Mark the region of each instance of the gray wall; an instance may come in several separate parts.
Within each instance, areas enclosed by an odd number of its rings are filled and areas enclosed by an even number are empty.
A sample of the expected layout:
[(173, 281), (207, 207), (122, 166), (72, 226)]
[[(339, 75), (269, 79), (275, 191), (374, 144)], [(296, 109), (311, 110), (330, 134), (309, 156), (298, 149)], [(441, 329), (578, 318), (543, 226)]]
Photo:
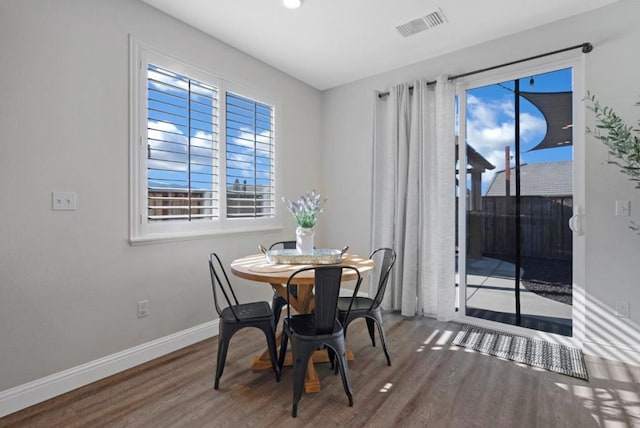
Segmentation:
[[(441, 75), (454, 75), (590, 41), (596, 48), (586, 56), (586, 88), (597, 94), (602, 102), (613, 107), (631, 124), (636, 124), (640, 115), (640, 107), (635, 107), (640, 91), (638, 45), (640, 41), (640, 29), (636, 22), (640, 12), (640, 1), (621, 1), (611, 6), (549, 25), (483, 44), (326, 91), (323, 99), (325, 159), (323, 175), (325, 191), (334, 198), (339, 195), (324, 219), (329, 226), (323, 237), (331, 242), (348, 235), (350, 246), (362, 252), (370, 246), (371, 165), (373, 113), (376, 90), (384, 91), (394, 84), (419, 78), (435, 79)], [(586, 138), (586, 236), (586, 349), (606, 356), (640, 362), (640, 262), (640, 236), (628, 229), (629, 217), (614, 217), (614, 200), (631, 200), (633, 219), (640, 224), (640, 191), (612, 166), (607, 164), (607, 150), (589, 134)], [(616, 302), (631, 302), (631, 319), (613, 317)], [(591, 116), (587, 115), (587, 124), (593, 126)]]
[[(0, 4), (0, 193), (5, 196), (0, 206), (0, 386), (1, 391), (215, 319), (206, 259), (209, 251), (219, 251), (225, 262), (257, 250), (257, 244), (294, 236), (294, 221), (285, 215), (282, 229), (269, 233), (239, 235), (132, 247), (128, 243), (129, 107), (129, 33), (144, 42), (245, 85), (260, 87), (281, 97), (282, 111), (277, 112), (282, 134), (277, 144), (283, 169), (282, 194), (292, 197), (319, 185), (320, 166), (315, 162), (300, 163), (298, 159), (317, 158), (320, 142), (321, 94), (316, 90), (136, 0), (3, 0)], [(77, 212), (51, 211), (51, 191), (77, 191)], [(244, 293), (270, 299), (271, 291), (266, 285), (242, 281)], [(150, 300), (150, 317), (137, 320), (136, 305), (141, 298)]]

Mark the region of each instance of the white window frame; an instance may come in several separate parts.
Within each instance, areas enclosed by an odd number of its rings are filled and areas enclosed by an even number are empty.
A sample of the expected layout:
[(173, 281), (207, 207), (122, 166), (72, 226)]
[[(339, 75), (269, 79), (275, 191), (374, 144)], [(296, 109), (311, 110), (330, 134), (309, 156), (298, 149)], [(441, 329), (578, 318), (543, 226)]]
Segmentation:
[[(277, 143), (279, 134), (279, 124), (276, 116), (280, 110), (279, 98), (239, 83), (226, 79), (192, 63), (188, 63), (130, 37), (130, 178), (130, 222), (129, 241), (132, 245), (208, 237), (219, 235), (256, 232), (281, 229), (281, 209), (278, 203), (280, 199), (279, 168)], [(218, 89), (219, 111), (218, 167), (219, 179), (219, 218), (211, 220), (187, 221), (177, 220), (154, 222), (149, 222), (147, 217), (147, 68), (150, 63), (214, 86)], [(265, 218), (226, 218), (226, 104), (225, 95), (228, 91), (273, 107), (274, 115), (273, 143), (275, 152), (274, 162), (275, 184), (275, 216)]]

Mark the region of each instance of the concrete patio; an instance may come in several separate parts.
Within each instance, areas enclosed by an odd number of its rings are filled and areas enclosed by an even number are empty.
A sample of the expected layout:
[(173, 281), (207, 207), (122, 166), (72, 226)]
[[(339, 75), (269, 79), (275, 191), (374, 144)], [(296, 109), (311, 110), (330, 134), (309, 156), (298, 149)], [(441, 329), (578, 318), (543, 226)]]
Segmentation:
[[(515, 296), (514, 292), (515, 284), (515, 266), (511, 263), (492, 258), (483, 257), (479, 259), (469, 259), (467, 263), (467, 289), (466, 304), (467, 308), (472, 308), (500, 313), (515, 313)], [(531, 317), (543, 320), (550, 320), (555, 324), (570, 326), (572, 317), (572, 306), (546, 298), (527, 290), (521, 281), (520, 289), (521, 313), (523, 317)], [(521, 269), (521, 274), (525, 273)]]

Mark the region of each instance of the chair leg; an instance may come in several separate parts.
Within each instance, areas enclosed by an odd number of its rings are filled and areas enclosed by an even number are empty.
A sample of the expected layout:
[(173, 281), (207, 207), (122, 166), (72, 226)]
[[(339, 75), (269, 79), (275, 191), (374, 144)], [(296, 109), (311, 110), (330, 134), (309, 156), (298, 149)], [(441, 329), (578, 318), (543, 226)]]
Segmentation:
[(389, 367), (390, 366), (391, 366), (390, 356), (388, 351), (387, 349), (384, 331), (383, 327), (380, 325), (378, 325), (379, 332), (381, 339), (383, 350)]
[(306, 346), (303, 344), (297, 343), (292, 337), (293, 368), (293, 399), (292, 416), (296, 418), (298, 404), (300, 400), (304, 389), (304, 385), (308, 362), (315, 351), (315, 346)]
[(262, 329), (266, 337), (267, 341), (270, 358), (272, 365), (276, 375), (276, 381), (280, 383), (281, 373), (277, 353), (277, 349), (275, 337), (275, 333), (270, 323)]
[(274, 328), (277, 329), (282, 309), (286, 303), (284, 301), (275, 291), (272, 300), (272, 311), (274, 315)]
[[(357, 318), (351, 318), (347, 319), (341, 319), (340, 321), (343, 326), (343, 335), (345, 342), (345, 350), (346, 348), (346, 342), (347, 330), (351, 322), (355, 320)], [(334, 363), (335, 362), (331, 361), (332, 365), (331, 366), (334, 370), (334, 374), (338, 374), (339, 369), (337, 363), (334, 368)], [(335, 355), (335, 350), (334, 353), (334, 358), (336, 358)]]
[(343, 342), (342, 344), (336, 344), (336, 348), (343, 348), (341, 349), (336, 349), (335, 352), (337, 356), (337, 363), (341, 376), (344, 390), (348, 397), (349, 405), (353, 407), (353, 395), (349, 376), (347, 359), (346, 354), (346, 346)]
[(224, 324), (221, 324), (220, 327), (217, 359), (217, 363), (215, 379), (214, 389), (219, 390), (219, 381), (223, 373), (225, 364), (226, 358), (229, 342), (231, 337), (227, 333), (224, 328)]
[(349, 319), (349, 320), (340, 321), (343, 327), (343, 336), (345, 337), (345, 341), (346, 341), (347, 331), (349, 325), (352, 320), (353, 319)]
[(286, 355), (287, 348), (288, 342), (288, 336), (284, 330), (284, 328), (281, 337), (281, 339), (280, 352), (278, 360), (278, 366), (281, 372), (283, 368)]
[(386, 337), (383, 326), (382, 317), (380, 312), (376, 312), (374, 315), (375, 324), (377, 325), (378, 331), (382, 345), (383, 349), (387, 362), (388, 366), (391, 366), (390, 356), (386, 344)]
[(333, 369), (335, 368), (336, 372), (335, 372), (337, 375), (337, 366), (335, 365), (336, 355), (335, 357), (335, 352), (332, 347), (326, 346), (326, 349), (328, 356), (330, 364), (330, 368)]
[(368, 330), (370, 338), (371, 338), (372, 346), (376, 346), (375, 342), (375, 338), (374, 321), (371, 319), (367, 317), (366, 320)]

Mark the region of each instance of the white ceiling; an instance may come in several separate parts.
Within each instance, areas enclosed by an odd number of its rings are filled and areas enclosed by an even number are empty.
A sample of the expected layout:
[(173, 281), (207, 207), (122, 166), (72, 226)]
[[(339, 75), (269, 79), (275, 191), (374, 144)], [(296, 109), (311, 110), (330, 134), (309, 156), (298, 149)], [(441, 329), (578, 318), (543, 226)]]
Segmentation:
[[(284, 8), (281, 0), (142, 0), (146, 3), (320, 90), (330, 88), (437, 56), (598, 8), (619, 0), (438, 0), (306, 0), (299, 9), (291, 10)], [(445, 14), (446, 23), (404, 39), (395, 27), (438, 10)]]

